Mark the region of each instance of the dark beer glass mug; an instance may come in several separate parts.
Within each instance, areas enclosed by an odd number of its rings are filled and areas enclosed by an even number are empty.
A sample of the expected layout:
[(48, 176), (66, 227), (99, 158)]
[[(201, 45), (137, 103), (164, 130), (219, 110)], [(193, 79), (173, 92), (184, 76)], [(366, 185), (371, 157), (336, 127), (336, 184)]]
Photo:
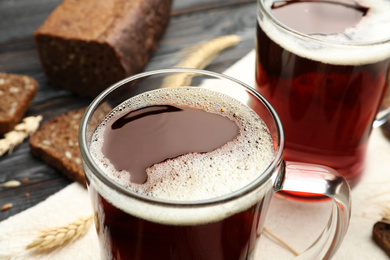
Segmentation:
[[(329, 197), (334, 202), (330, 218), (321, 235), (301, 257), (309, 259), (330, 259), (340, 246), (349, 225), (350, 213), (350, 191), (348, 183), (337, 171), (325, 166), (287, 161), (283, 160), (285, 137), (280, 119), (270, 104), (256, 90), (233, 78), (212, 72), (190, 69), (167, 69), (142, 73), (123, 80), (107, 89), (92, 102), (85, 113), (80, 126), (79, 141), (82, 158), (95, 217), (95, 224), (101, 247), (103, 259), (252, 259), (255, 253), (256, 242), (261, 234), (271, 197), (277, 192), (286, 190), (307, 193), (317, 193)], [(240, 118), (245, 122), (258, 117), (262, 119), (262, 127), (256, 129), (266, 134), (263, 140), (251, 147), (252, 151), (236, 149), (235, 143), (225, 155), (208, 160), (204, 168), (215, 178), (221, 172), (217, 168), (224, 167), (243, 151), (247, 159), (237, 161), (237, 165), (227, 167), (226, 180), (212, 179), (202, 183), (197, 189), (202, 189), (204, 185), (212, 185), (217, 190), (240, 182), (242, 175), (235, 175), (237, 170), (240, 174), (248, 172), (255, 174), (253, 179), (236, 189), (228, 190), (219, 196), (208, 195), (208, 191), (201, 191), (202, 199), (189, 197), (183, 200), (161, 198), (155, 194), (150, 195), (126, 188), (107, 175), (107, 166), (98, 162), (91, 151), (95, 141), (99, 141), (94, 135), (99, 127), (107, 127), (109, 121), (126, 108), (129, 100), (136, 106), (141, 103), (152, 104), (155, 91), (168, 91), (164, 99), (165, 104), (180, 102), (196, 106), (199, 102), (207, 105), (202, 108), (212, 109), (215, 104), (225, 104), (246, 109), (251, 112), (246, 114), (239, 112), (230, 114), (231, 118)], [(258, 168), (263, 159), (254, 152), (263, 141), (269, 144), (271, 156), (262, 169)], [(196, 178), (204, 172), (195, 170), (187, 180), (194, 179), (202, 181), (203, 177)], [(188, 191), (180, 186), (174, 187), (169, 191), (182, 194)], [(151, 140), (147, 138), (136, 147), (142, 154), (142, 148)], [(174, 101), (174, 93), (190, 93)], [(225, 161), (217, 167), (208, 166), (220, 159)], [(252, 125), (239, 129), (245, 138), (247, 127), (251, 129)], [(147, 128), (137, 134), (150, 134)], [(249, 161), (255, 163), (251, 165), (238, 165)], [(228, 113), (229, 109), (219, 109), (221, 113)], [(165, 185), (164, 179), (155, 184)], [(164, 126), (165, 120), (156, 120)], [(157, 138), (161, 135), (160, 131), (156, 131)], [(186, 169), (190, 170), (196, 167), (192, 165)], [(225, 154), (218, 148), (218, 154)], [(195, 133), (191, 138), (197, 138)], [(172, 184), (173, 179), (166, 184)]]
[[(389, 22), (390, 5), (388, 1), (376, 0), (363, 2), (373, 6), (360, 6), (359, 0), (331, 1), (290, 1), (258, 0), (256, 56), (256, 88), (272, 105), (282, 120), (286, 132), (285, 160), (299, 161), (322, 164), (334, 168), (344, 176), (352, 187), (356, 185), (361, 177), (364, 167), (367, 144), (373, 126), (378, 126), (385, 122), (390, 113), (389, 108), (381, 108), (381, 104), (386, 92), (389, 88), (390, 40)], [(302, 194), (290, 194), (289, 195), (305, 198)]]

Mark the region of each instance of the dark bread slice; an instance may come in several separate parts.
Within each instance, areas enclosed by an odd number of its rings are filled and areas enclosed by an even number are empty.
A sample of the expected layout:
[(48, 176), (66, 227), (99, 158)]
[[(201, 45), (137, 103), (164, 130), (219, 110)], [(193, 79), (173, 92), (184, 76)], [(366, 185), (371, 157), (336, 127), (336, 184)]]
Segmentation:
[(380, 221), (376, 223), (373, 228), (373, 238), (376, 243), (390, 256), (390, 224)]
[(41, 159), (61, 172), (67, 177), (80, 183), (85, 186), (85, 177), (78, 142), (78, 132), (81, 119), (86, 109), (85, 107), (81, 109), (75, 110), (60, 115), (53, 118), (41, 125), (37, 132), (34, 133), (30, 138), (31, 153), (36, 157)]
[(164, 32), (169, 21), (172, 0), (64, 0), (50, 15), (43, 24), (33, 34), (43, 69), (51, 83), (72, 91), (81, 96), (88, 96), (93, 97), (112, 84), (128, 76), (141, 72), (149, 60)]
[(23, 75), (0, 73), (0, 100), (1, 98), (0, 107), (0, 135), (12, 130), (16, 124), (20, 122), (30, 105), (37, 92), (38, 84), (36, 80), (28, 76)]

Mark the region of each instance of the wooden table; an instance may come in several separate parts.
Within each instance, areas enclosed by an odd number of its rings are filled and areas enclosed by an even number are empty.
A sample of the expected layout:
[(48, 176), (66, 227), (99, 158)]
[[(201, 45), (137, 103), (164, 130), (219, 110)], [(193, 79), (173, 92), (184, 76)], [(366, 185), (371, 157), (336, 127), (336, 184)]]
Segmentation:
[[(172, 17), (168, 28), (157, 50), (152, 57), (145, 70), (151, 70), (172, 67), (190, 52), (184, 49), (200, 42), (209, 40), (218, 36), (230, 34), (236, 34), (242, 37), (242, 42), (234, 48), (226, 50), (206, 68), (212, 71), (221, 72), (238, 60), (255, 47), (256, 9), (256, 0), (175, 0), (172, 10)], [(92, 100), (78, 97), (70, 92), (54, 86), (49, 83), (42, 70), (32, 37), (33, 33), (62, 0), (0, 0), (0, 71), (10, 73), (24, 74), (34, 77), (39, 83), (38, 93), (26, 115), (43, 115), (43, 122), (59, 114), (87, 105)], [(0, 207), (7, 203), (12, 203), (13, 207), (5, 211), (0, 211), (0, 221), (35, 205), (72, 182), (56, 170), (30, 154), (30, 149), (28, 141), (24, 143), (14, 149), (12, 153), (0, 157), (0, 184), (13, 179), (20, 181), (27, 178), (28, 182), (13, 188), (0, 187)]]

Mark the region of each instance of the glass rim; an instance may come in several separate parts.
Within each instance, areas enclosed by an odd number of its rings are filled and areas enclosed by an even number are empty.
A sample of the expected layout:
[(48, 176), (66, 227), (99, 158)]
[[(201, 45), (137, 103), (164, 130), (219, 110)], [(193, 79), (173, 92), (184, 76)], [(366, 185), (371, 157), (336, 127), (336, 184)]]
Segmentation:
[[(265, 4), (265, 0), (257, 0), (258, 6), (269, 19), (279, 28), (291, 34), (300, 38), (306, 39), (310, 39), (312, 41), (319, 43), (330, 45), (340, 46), (347, 47), (366, 47), (366, 48), (374, 46), (386, 44), (390, 44), (390, 36), (386, 38), (380, 39), (373, 41), (362, 41), (358, 42), (354, 41), (348, 42), (343, 42), (335, 40), (328, 40), (316, 38), (307, 34), (298, 31), (288, 26), (279, 20), (271, 13), (269, 9)], [(257, 16), (258, 18), (258, 13)]]
[[(232, 77), (223, 74), (199, 69), (179, 68), (173, 68), (169, 69), (162, 69), (143, 72), (126, 78), (113, 84), (98, 95), (89, 105), (82, 118), (79, 129), (79, 145), (82, 158), (85, 165), (93, 174), (97, 178), (106, 185), (125, 196), (131, 196), (132, 198), (154, 204), (185, 207), (209, 205), (229, 201), (242, 196), (254, 190), (270, 179), (274, 171), (283, 160), (283, 154), (285, 139), (283, 128), (281, 121), (275, 110), (265, 98), (252, 87)], [(243, 87), (257, 98), (267, 109), (271, 115), (276, 127), (278, 141), (273, 161), (268, 166), (256, 179), (247, 185), (235, 191), (225, 195), (209, 199), (189, 201), (178, 201), (155, 198), (132, 191), (120, 185), (106, 175), (94, 161), (88, 148), (87, 131), (88, 123), (95, 110), (109, 94), (122, 86), (132, 81), (143, 78), (159, 74), (178, 73), (180, 72), (195, 73), (202, 75), (206, 75), (221, 79), (230, 81)]]

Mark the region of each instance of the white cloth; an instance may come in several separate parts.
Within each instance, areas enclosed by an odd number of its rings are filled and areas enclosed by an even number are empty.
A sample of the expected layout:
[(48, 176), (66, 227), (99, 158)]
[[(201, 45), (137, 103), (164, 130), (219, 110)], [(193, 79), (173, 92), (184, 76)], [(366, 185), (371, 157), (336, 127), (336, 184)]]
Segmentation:
[(82, 216), (88, 216), (92, 214), (92, 211), (87, 190), (78, 183), (73, 183), (56, 193), (37, 205), (7, 219), (0, 223), (0, 259), (38, 259), (57, 260), (99, 259), (99, 247), (96, 233), (93, 223), (86, 235), (75, 242), (48, 254), (33, 254), (22, 249), (27, 245), (32, 242), (37, 235), (35, 231), (53, 227), (63, 226), (73, 221)]
[[(36, 233), (31, 230), (35, 230), (64, 225), (75, 220), (79, 217), (92, 214), (88, 193), (81, 185), (74, 183), (55, 194), (39, 204), (8, 219), (0, 222), (0, 259), (69, 259), (76, 260), (99, 259), (99, 247), (94, 227), (92, 226), (84, 237), (65, 247), (47, 254), (33, 255), (21, 249), (31, 241)], [(373, 224), (381, 218), (380, 214), (385, 204), (390, 205), (390, 142), (384, 137), (379, 129), (374, 129), (370, 139), (367, 156), (367, 167), (362, 180), (352, 191), (352, 217), (348, 232), (339, 250), (335, 256), (334, 260), (352, 260), (369, 259), (384, 260), (390, 258), (373, 241), (371, 236)], [(329, 216), (331, 207), (329, 202), (313, 203), (305, 203), (289, 200), (279, 196), (274, 196), (267, 217), (265, 225), (267, 229), (280, 238), (297, 251), (301, 252), (314, 241), (324, 227)], [(254, 259), (293, 259), (294, 255), (288, 250), (282, 247), (267, 235), (263, 235), (260, 239), (256, 254)], [(254, 83), (254, 75), (255, 55), (253, 50), (224, 73), (243, 81), (250, 85)]]

